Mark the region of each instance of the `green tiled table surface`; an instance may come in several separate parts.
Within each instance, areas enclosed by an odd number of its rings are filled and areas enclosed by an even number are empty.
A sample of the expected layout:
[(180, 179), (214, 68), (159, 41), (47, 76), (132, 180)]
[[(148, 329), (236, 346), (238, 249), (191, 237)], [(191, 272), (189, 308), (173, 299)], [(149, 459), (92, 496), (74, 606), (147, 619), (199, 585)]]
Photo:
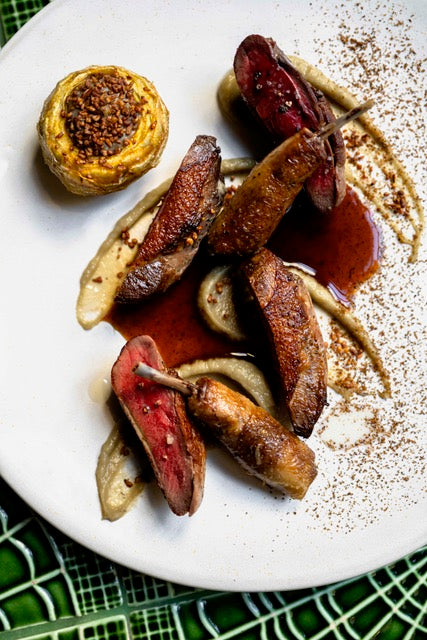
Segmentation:
[[(340, 640), (420, 640), (427, 637), (427, 547), (387, 567), (341, 583), (301, 591), (260, 593), (209, 592), (168, 583), (118, 566), (76, 544), (41, 519), (0, 478), (0, 640), (31, 638), (51, 640), (111, 639), (194, 640), (220, 639), (261, 640), (277, 639)], [(50, 0), (0, 0), (1, 44), (5, 42)]]

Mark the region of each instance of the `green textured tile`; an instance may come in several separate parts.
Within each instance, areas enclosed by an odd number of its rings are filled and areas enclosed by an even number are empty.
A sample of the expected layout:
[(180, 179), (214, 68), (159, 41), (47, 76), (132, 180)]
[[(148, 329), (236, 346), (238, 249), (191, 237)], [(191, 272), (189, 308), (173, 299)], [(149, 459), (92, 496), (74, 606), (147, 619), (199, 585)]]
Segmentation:
[(126, 621), (124, 617), (118, 617), (114, 619), (107, 619), (91, 626), (86, 626), (82, 628), (82, 637), (86, 640), (128, 640), (128, 637)]
[(16, 538), (31, 555), (31, 563), (34, 576), (38, 576), (58, 568), (59, 564), (58, 559), (55, 553), (55, 547), (53, 541), (49, 536), (45, 529), (41, 526), (39, 521), (33, 518), (16, 534)]
[(19, 552), (14, 544), (7, 540), (0, 545), (0, 565), (1, 569), (0, 574), (0, 591), (6, 591), (23, 582), (30, 579), (30, 569), (28, 564), (23, 555)]
[(10, 38), (19, 29), (33, 16), (43, 7), (49, 4), (49, 0), (28, 0), (24, 1), (10, 0), (0, 0), (0, 12), (2, 31), (6, 40)]
[(121, 578), (122, 582), (125, 587), (128, 601), (130, 605), (135, 605), (157, 601), (168, 597), (171, 593), (175, 593), (175, 589), (171, 589), (169, 584), (154, 578), (123, 569), (121, 573)]
[[(130, 624), (132, 640), (143, 640), (150, 638), (161, 640), (179, 640), (174, 621), (170, 607), (156, 607), (155, 609), (149, 610), (142, 610), (138, 612), (132, 612), (130, 616)], [(185, 635), (186, 640), (193, 640), (192, 636)]]
[(366, 578), (362, 578), (351, 584), (338, 588), (334, 592), (334, 599), (340, 609), (346, 610), (356, 605), (372, 593), (372, 586)]
[(223, 632), (242, 625), (252, 618), (248, 609), (242, 605), (242, 597), (238, 594), (230, 594), (220, 599), (215, 598), (207, 599), (203, 609), (205, 614), (212, 622), (219, 629)]
[(55, 614), (56, 618), (59, 618), (72, 616), (76, 613), (67, 583), (65, 581), (63, 576), (59, 576), (44, 583), (44, 587), (49, 594), (55, 607)]
[(58, 636), (59, 640), (80, 640), (80, 635), (78, 629), (71, 629), (73, 630), (68, 630), (60, 633)]
[(303, 605), (294, 610), (292, 614), (294, 624), (302, 633), (304, 637), (310, 637), (320, 632), (325, 627), (325, 620), (312, 601), (309, 605)]
[(9, 624), (11, 629), (27, 624), (35, 624), (49, 620), (48, 613), (44, 602), (38, 593), (33, 590), (29, 589), (25, 591), (18, 593), (3, 600), (2, 604), (2, 608), (7, 618)]

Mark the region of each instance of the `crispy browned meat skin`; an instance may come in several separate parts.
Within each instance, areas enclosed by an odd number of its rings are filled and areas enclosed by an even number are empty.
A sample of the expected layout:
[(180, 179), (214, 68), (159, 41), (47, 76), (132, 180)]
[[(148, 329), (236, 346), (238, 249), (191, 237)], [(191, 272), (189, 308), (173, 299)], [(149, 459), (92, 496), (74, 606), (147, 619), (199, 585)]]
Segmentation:
[[(335, 118), (328, 102), (322, 93), (311, 86), (272, 39), (255, 34), (246, 37), (238, 47), (234, 61), (235, 76), (243, 98), (252, 112), (271, 134), (274, 143), (278, 144), (304, 127), (314, 131)], [(345, 161), (345, 146), (341, 132), (337, 131), (324, 143), (326, 152), (325, 161), (307, 179), (306, 188), (315, 206), (321, 211), (328, 211), (343, 199), (345, 191), (344, 165)]]
[(325, 150), (323, 142), (306, 128), (285, 141), (265, 157), (251, 172), (232, 198), (228, 200), (210, 228), (208, 239), (210, 249), (214, 254), (247, 256), (264, 246), (285, 213), (301, 190), (305, 181), (322, 162), (325, 158)]
[(116, 295), (115, 301), (121, 303), (139, 302), (156, 293), (165, 291), (175, 281), (179, 279), (192, 260), (218, 211), (220, 200), (218, 185), (220, 178), (220, 149), (216, 145), (216, 139), (210, 136), (197, 136), (186, 155), (159, 210), (152, 223), (125, 278)]
[(271, 348), (281, 387), (293, 426), (296, 433), (305, 437), (309, 436), (326, 403), (327, 389), (327, 365), (325, 347), (310, 296), (302, 279), (286, 269), (282, 261), (264, 247), (241, 266), (241, 272), (245, 283), (260, 313)]
[(187, 400), (190, 412), (211, 432), (216, 436), (248, 473), (255, 476), (268, 485), (297, 499), (303, 498), (316, 475), (316, 470), (313, 451), (293, 433), (287, 430), (268, 413), (254, 404), (250, 400), (219, 382), (209, 378), (202, 378), (197, 381), (196, 390)]
[(132, 371), (139, 362), (143, 362), (159, 370), (165, 370), (162, 359), (153, 340), (148, 336), (138, 336), (129, 341), (123, 348), (112, 369), (112, 386), (124, 410), (142, 443), (148, 455), (158, 483), (172, 511), (178, 515), (193, 514), (200, 504), (203, 494), (206, 455), (204, 443), (188, 417), (183, 397), (180, 393), (147, 380), (143, 380)]

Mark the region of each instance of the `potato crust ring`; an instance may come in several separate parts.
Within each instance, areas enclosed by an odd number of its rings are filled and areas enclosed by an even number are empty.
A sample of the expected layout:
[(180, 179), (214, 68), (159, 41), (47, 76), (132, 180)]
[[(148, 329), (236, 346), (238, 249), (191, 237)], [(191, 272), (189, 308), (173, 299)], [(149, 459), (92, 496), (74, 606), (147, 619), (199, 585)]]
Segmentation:
[[(122, 67), (111, 66), (90, 66), (82, 70), (71, 73), (59, 82), (44, 103), (37, 127), (41, 147), (44, 160), (53, 173), (57, 176), (70, 192), (80, 195), (99, 195), (120, 190), (158, 164), (168, 137), (169, 127), (169, 112), (152, 82)], [(91, 162), (81, 161), (66, 128), (66, 120), (62, 115), (67, 98), (75, 88), (85, 81), (91, 74), (117, 74), (133, 82), (133, 90), (136, 97), (144, 102), (136, 131), (129, 137), (130, 144), (117, 153), (108, 157), (105, 164), (100, 164), (97, 159)]]

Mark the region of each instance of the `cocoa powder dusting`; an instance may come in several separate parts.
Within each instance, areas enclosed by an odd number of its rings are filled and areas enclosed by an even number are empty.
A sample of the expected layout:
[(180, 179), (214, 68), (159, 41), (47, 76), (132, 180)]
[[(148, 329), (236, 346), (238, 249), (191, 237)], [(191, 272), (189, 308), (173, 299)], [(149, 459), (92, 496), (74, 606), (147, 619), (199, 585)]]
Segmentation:
[(307, 503), (313, 531), (320, 526), (326, 535), (338, 532), (350, 535), (354, 529), (369, 528), (381, 522), (386, 514), (406, 513), (425, 497), (425, 458), (427, 411), (427, 334), (423, 311), (425, 307), (425, 266), (427, 258), (425, 242), (419, 244), (419, 254), (411, 260), (414, 235), (422, 235), (423, 219), (393, 162), (384, 162), (393, 153), (406, 169), (425, 208), (427, 177), (425, 158), (425, 62), (422, 55), (422, 33), (403, 4), (375, 2), (339, 2), (322, 9), (322, 20), (336, 25), (336, 35), (327, 42), (319, 37), (316, 41), (317, 59), (310, 60), (341, 86), (345, 87), (361, 101), (373, 97), (376, 104), (369, 117), (384, 134), (383, 140), (357, 124), (345, 131), (349, 176), (357, 175), (364, 188), (362, 198), (379, 198), (374, 216), (382, 230), (384, 250), (383, 260), (379, 271), (359, 289), (354, 301), (354, 310), (377, 347), (390, 375), (392, 398), (382, 398), (378, 377), (355, 341), (335, 322), (325, 324), (324, 333), (330, 359), (338, 369), (336, 373), (342, 386), (352, 393), (348, 399), (329, 391), (329, 405), (320, 419), (314, 438), (319, 474), (316, 480), (315, 498)]

